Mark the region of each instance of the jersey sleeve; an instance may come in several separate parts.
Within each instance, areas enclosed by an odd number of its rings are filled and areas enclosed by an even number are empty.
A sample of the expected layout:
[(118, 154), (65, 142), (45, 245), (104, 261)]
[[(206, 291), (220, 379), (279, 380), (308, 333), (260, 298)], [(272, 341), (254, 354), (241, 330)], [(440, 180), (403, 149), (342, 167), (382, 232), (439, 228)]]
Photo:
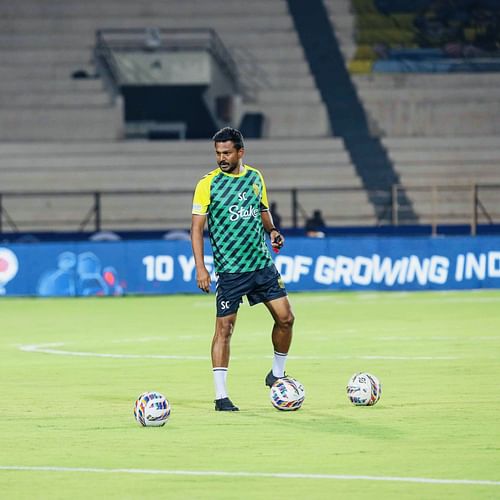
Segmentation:
[(260, 180), (261, 178), (262, 188), (262, 194), (260, 204), (260, 210), (263, 211), (269, 211), (269, 204), (267, 196), (267, 190), (265, 182), (263, 177), (261, 173), (259, 171)]
[(192, 209), (192, 214), (199, 215), (206, 215), (208, 212), (208, 208), (210, 204), (210, 185), (212, 177), (207, 175), (200, 180), (197, 185), (195, 189), (193, 200)]

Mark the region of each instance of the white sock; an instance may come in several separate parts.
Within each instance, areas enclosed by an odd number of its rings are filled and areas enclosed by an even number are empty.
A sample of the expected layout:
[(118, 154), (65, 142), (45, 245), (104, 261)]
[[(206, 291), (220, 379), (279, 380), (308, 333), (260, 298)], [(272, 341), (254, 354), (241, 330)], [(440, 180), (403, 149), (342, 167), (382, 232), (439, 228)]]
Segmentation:
[(274, 355), (272, 368), (272, 372), (275, 377), (283, 377), (285, 374), (285, 366), (287, 357), (287, 353), (282, 353), (275, 351), (274, 350)]
[(228, 397), (226, 388), (227, 368), (225, 367), (213, 367), (213, 371), (215, 390), (215, 399), (219, 399)]

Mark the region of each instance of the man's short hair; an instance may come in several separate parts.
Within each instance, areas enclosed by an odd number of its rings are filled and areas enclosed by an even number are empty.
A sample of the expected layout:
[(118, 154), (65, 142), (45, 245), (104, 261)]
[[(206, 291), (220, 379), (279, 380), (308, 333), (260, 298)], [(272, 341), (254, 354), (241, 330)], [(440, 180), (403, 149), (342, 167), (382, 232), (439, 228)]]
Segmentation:
[(217, 132), (213, 137), (213, 142), (220, 142), (233, 141), (234, 145), (237, 150), (244, 148), (244, 140), (242, 135), (240, 131), (234, 128), (228, 127), (224, 127)]

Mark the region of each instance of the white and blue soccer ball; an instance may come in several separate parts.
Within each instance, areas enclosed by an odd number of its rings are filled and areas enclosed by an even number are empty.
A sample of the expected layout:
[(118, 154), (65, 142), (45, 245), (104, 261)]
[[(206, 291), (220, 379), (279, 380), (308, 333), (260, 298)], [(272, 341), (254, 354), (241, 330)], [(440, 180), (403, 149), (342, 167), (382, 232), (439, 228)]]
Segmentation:
[(380, 381), (376, 376), (366, 372), (361, 372), (359, 373), (355, 373), (349, 380), (347, 386), (347, 394), (350, 401), (357, 406), (371, 406), (376, 404), (379, 400), (381, 396), (382, 388)]
[(169, 401), (160, 392), (145, 392), (138, 397), (135, 403), (134, 410), (134, 415), (137, 422), (144, 427), (161, 427), (168, 421), (171, 411), (171, 407)]
[(273, 406), (277, 409), (283, 411), (294, 411), (299, 409), (302, 405), (305, 398), (305, 390), (302, 384), (298, 381), (290, 377), (285, 377), (277, 380), (270, 389), (270, 399)]

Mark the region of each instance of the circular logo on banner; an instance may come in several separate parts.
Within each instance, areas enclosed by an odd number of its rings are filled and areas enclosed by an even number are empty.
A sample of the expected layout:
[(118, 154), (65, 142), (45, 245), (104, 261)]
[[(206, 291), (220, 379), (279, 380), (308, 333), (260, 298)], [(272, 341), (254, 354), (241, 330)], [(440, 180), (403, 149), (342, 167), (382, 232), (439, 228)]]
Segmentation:
[(6, 293), (5, 289), (5, 285), (15, 277), (18, 271), (18, 260), (15, 254), (9, 249), (0, 247), (0, 296)]

